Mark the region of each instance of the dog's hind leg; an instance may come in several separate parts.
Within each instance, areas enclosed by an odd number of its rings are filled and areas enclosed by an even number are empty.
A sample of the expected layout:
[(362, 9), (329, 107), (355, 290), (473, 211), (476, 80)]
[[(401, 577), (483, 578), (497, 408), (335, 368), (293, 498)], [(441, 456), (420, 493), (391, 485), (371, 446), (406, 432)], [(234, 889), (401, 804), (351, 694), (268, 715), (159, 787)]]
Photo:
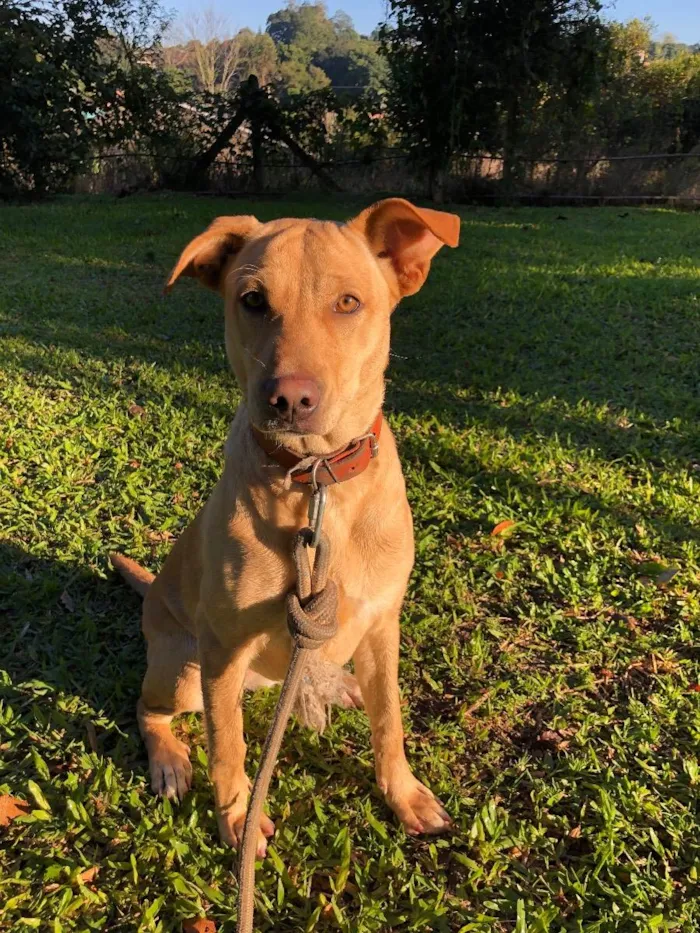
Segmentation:
[(151, 599), (149, 593), (144, 604), (143, 630), (147, 641), (147, 654), (148, 664), (137, 709), (139, 728), (147, 749), (152, 790), (157, 794), (181, 800), (191, 785), (192, 770), (189, 757), (189, 748), (175, 737), (171, 730), (171, 720), (181, 713), (202, 711), (201, 676), (195, 637), (182, 628), (163, 603), (157, 599)]

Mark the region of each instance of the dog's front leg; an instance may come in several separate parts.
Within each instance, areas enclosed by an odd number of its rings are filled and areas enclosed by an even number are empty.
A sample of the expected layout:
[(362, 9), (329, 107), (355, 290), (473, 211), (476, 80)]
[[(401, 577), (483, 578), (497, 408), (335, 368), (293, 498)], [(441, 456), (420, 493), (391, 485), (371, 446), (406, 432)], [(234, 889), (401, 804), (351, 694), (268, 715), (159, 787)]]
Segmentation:
[(405, 755), (398, 680), (399, 640), (399, 609), (389, 614), (385, 614), (373, 621), (354, 655), (355, 670), (371, 725), (377, 780), (388, 804), (397, 815), (409, 834), (438, 833), (448, 829), (452, 822), (439, 800), (412, 773)]
[[(223, 842), (237, 847), (241, 844), (250, 789), (250, 783), (245, 772), (246, 745), (243, 732), (242, 697), (246, 673), (258, 649), (255, 641), (225, 647), (209, 628), (203, 626), (199, 637), (204, 705), (208, 737), (209, 771), (214, 788), (218, 826)], [(263, 857), (266, 851), (266, 840), (274, 834), (274, 824), (263, 814), (258, 836), (257, 855)]]

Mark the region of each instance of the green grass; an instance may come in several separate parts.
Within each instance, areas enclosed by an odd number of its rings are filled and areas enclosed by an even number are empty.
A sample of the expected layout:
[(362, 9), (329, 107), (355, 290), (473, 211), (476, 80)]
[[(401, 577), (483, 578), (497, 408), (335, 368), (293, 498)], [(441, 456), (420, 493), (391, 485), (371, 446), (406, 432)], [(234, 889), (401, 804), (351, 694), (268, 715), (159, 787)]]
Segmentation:
[[(410, 758), (418, 774), (447, 802), (457, 824), (453, 836), (415, 841), (399, 830), (375, 789), (366, 717), (360, 712), (340, 712), (322, 738), (291, 726), (269, 802), (279, 833), (258, 874), (258, 930), (427, 931), (694, 931), (700, 930), (700, 703), (698, 657), (700, 604), (700, 217), (660, 210), (558, 210), (465, 209), (461, 247), (440, 253), (426, 288), (396, 312), (387, 406), (403, 459), (416, 521), (417, 561), (403, 617), (402, 683)], [(218, 843), (200, 725), (194, 717), (182, 726), (193, 746), (194, 790), (179, 808), (152, 798), (133, 712), (146, 657), (139, 630), (139, 600), (108, 570), (106, 554), (118, 547), (156, 569), (205, 498), (221, 469), (222, 447), (238, 394), (225, 362), (219, 300), (188, 282), (161, 300), (164, 276), (184, 243), (218, 213), (347, 215), (353, 205), (154, 197), (72, 200), (0, 210), (0, 791), (26, 798), (34, 810), (0, 834), (0, 930), (180, 930), (183, 919), (205, 913), (226, 931), (235, 929), (234, 856)], [(245, 701), (251, 774), (272, 712), (274, 695)], [(502, 521), (515, 522), (498, 536), (491, 532)], [(92, 883), (78, 876), (99, 865)]]

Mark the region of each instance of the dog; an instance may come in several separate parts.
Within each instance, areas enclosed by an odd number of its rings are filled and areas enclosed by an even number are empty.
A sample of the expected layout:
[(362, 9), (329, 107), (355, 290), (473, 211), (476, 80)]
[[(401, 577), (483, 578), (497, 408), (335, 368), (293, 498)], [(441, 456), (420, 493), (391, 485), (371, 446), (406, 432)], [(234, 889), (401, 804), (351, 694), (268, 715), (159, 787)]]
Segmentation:
[[(307, 523), (311, 486), (297, 481), (305, 464), (321, 462), (328, 489), (324, 528), (332, 547), (329, 577), (337, 584), (339, 631), (319, 651), (325, 661), (342, 666), (353, 660), (355, 677), (344, 672), (339, 701), (345, 705), (364, 705), (370, 720), (377, 781), (386, 801), (410, 835), (448, 830), (450, 819), (439, 800), (412, 773), (405, 755), (398, 679), (400, 610), (414, 558), (412, 518), (394, 438), (382, 414), (389, 351), (391, 315), (400, 300), (422, 288), (434, 256), (443, 245), (458, 246), (459, 218), (452, 214), (418, 207), (396, 197), (376, 203), (344, 224), (306, 219), (282, 219), (264, 223), (251, 216), (220, 217), (185, 247), (166, 284), (167, 293), (181, 276), (192, 277), (224, 298), (226, 353), (243, 396), (227, 437), (224, 472), (207, 502), (176, 543), (157, 578), (125, 556), (111, 555), (112, 563), (144, 598), (142, 627), (147, 644), (147, 668), (137, 709), (139, 727), (147, 749), (153, 791), (180, 800), (192, 782), (188, 748), (170, 730), (175, 715), (204, 710), (218, 825), (222, 841), (237, 847), (241, 842), (250, 787), (246, 771), (241, 700), (244, 691), (283, 681), (293, 648), (286, 624), (285, 599), (296, 580), (291, 548), (296, 535)], [(263, 815), (255, 845), (262, 858), (275, 825)]]

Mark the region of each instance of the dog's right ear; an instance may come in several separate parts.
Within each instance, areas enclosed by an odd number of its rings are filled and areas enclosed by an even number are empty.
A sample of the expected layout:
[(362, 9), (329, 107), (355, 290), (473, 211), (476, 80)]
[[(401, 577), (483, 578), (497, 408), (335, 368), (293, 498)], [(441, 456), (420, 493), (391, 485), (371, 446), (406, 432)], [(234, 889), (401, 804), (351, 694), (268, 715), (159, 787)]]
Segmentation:
[(242, 215), (229, 217), (219, 217), (201, 234), (193, 239), (185, 248), (169, 277), (164, 290), (167, 295), (181, 275), (193, 277), (199, 280), (203, 285), (216, 291), (221, 291), (223, 280), (223, 271), (229, 258), (239, 252), (261, 223), (254, 217)]

